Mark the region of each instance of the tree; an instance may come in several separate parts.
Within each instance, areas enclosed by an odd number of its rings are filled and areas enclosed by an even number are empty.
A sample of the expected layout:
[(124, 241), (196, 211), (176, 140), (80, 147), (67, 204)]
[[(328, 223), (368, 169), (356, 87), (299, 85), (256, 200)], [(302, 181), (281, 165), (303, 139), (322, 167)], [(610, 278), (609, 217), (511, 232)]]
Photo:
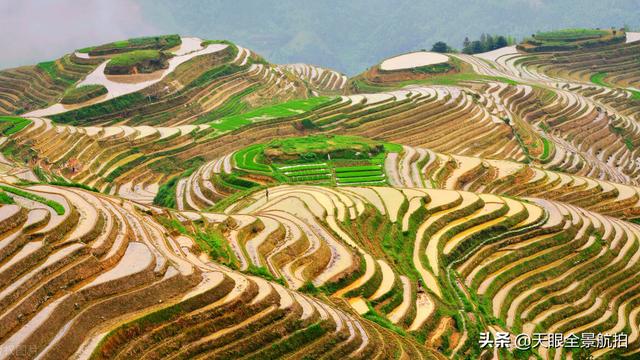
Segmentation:
[(468, 48), (470, 47), (470, 43), (471, 43), (468, 37), (465, 37), (465, 38), (463, 42), (463, 49)]
[(473, 54), (480, 53), (497, 49), (510, 45), (515, 44), (515, 39), (511, 37), (507, 37), (502, 35), (498, 35), (494, 36), (488, 34), (482, 33), (479, 40), (469, 41), (468, 36), (463, 43), (463, 47), (462, 52), (466, 54)]
[(482, 42), (477, 40), (476, 40), (472, 42), (470, 47), (471, 53), (472, 54), (480, 53), (484, 52), (484, 48)]
[(434, 44), (433, 45), (431, 51), (441, 53), (446, 53), (450, 51), (450, 48), (445, 42), (439, 41)]
[(498, 49), (504, 47), (505, 47), (508, 45), (508, 41), (507, 40), (504, 36), (501, 35), (497, 37), (495, 43), (495, 48)]
[(484, 45), (485, 51), (490, 51), (496, 49), (494, 40), (492, 36), (491, 35), (487, 35), (486, 38)]

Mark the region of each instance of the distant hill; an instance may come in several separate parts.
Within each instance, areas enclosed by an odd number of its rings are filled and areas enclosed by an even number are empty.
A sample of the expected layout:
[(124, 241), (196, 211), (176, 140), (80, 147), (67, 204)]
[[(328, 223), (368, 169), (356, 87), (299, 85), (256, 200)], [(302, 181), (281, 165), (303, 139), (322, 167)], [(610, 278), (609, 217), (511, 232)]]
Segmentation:
[[(405, 52), (430, 48), (436, 41), (444, 41), (454, 48), (461, 49), (464, 38), (477, 39), (483, 33), (509, 35), (521, 40), (536, 32), (578, 27), (603, 28), (629, 26), (633, 29), (640, 29), (640, 19), (637, 15), (638, 0), (565, 0), (561, 1), (539, 0), (491, 0), (475, 2), (456, 0), (407, 1), (355, 0), (346, 2), (330, 1), (290, 0), (267, 2), (256, 0), (223, 1), (219, 0), (185, 1), (153, 0), (124, 0), (109, 2), (84, 2), (80, 7), (74, 0), (59, 0), (54, 3), (17, 2), (0, 12), (0, 20), (10, 31), (0, 33), (0, 46), (5, 50), (0, 58), (0, 69), (49, 60), (72, 49), (132, 37), (174, 33), (204, 38), (227, 39), (248, 47), (277, 64), (306, 63), (334, 69), (353, 76), (382, 59)], [(64, 24), (55, 16), (49, 16), (53, 12), (65, 14)], [(29, 18), (29, 23), (15, 23), (18, 18)]]
[(482, 33), (511, 35), (521, 39), (535, 32), (573, 27), (621, 27), (626, 24), (632, 27), (640, 27), (640, 19), (637, 15), (638, 1), (615, 1), (571, 0), (559, 1), (537, 0), (492, 0), (479, 2), (435, 0), (418, 2), (405, 0), (390, 1), (372, 0), (357, 0), (345, 2), (329, 1), (287, 1), (269, 2), (268, 7), (263, 1), (255, 0), (224, 1), (214, 0), (196, 1), (142, 0), (145, 18), (165, 33), (178, 33), (209, 38), (226, 38), (251, 48), (275, 63), (309, 63), (331, 68), (353, 75), (384, 58), (408, 51), (431, 48), (432, 44), (441, 39), (459, 50), (465, 37), (476, 38)]

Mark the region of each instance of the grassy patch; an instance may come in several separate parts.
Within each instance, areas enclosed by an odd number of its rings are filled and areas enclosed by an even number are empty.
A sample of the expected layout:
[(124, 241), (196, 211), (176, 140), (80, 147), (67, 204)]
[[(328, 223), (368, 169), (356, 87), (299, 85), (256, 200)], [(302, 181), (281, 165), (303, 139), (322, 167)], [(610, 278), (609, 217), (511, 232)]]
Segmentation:
[(198, 229), (196, 232), (194, 237), (197, 243), (198, 243), (206, 249), (210, 258), (217, 262), (224, 264), (231, 265), (233, 264), (235, 259), (229, 246), (229, 245), (220, 231), (213, 228), (208, 228), (203, 230)]
[(369, 311), (363, 315), (363, 317), (380, 325), (399, 334), (400, 335), (405, 336), (406, 334), (404, 330), (394, 324), (385, 317), (376, 312), (376, 311), (367, 301), (367, 304)]
[(249, 274), (261, 277), (269, 281), (273, 281), (278, 283), (284, 286), (286, 286), (286, 282), (285, 281), (282, 277), (280, 278), (275, 278), (273, 275), (266, 267), (262, 266), (259, 267), (254, 265), (255, 264), (250, 264), (246, 270), (244, 271)]
[(420, 74), (438, 74), (445, 73), (455, 68), (454, 67), (454, 66), (448, 63), (440, 63), (438, 64), (428, 65), (416, 67), (410, 70), (412, 71), (412, 72)]
[(258, 172), (268, 173), (268, 174), (272, 173), (271, 168), (267, 165), (264, 164), (264, 156), (263, 158), (264, 145), (260, 144), (256, 144), (247, 147), (241, 150), (234, 153), (233, 158), (237, 166), (240, 168)]
[(362, 166), (340, 167), (336, 168), (335, 171), (337, 173), (342, 173), (361, 172), (376, 171), (376, 172), (380, 170), (380, 167), (376, 165), (362, 165)]
[(37, 63), (37, 67), (46, 72), (55, 82), (59, 82), (67, 86), (72, 85), (75, 81), (75, 80), (64, 76), (58, 72), (56, 61), (50, 61), (46, 62)]
[(2, 190), (0, 190), (0, 204), (14, 204), (14, 203), (13, 199), (9, 196)]
[(162, 225), (179, 233), (193, 238), (197, 245), (209, 255), (212, 260), (229, 266), (235, 268), (236, 259), (229, 245), (221, 231), (216, 227), (206, 227), (202, 228), (194, 224), (188, 228), (176, 219), (172, 219), (165, 217), (158, 217), (157, 219)]
[(95, 104), (59, 114), (50, 116), (50, 118), (56, 122), (77, 125), (82, 125), (82, 120), (85, 119), (118, 112), (129, 109), (148, 101), (145, 96), (138, 92), (135, 92), (130, 94), (120, 96), (98, 104)]
[(206, 40), (201, 43), (201, 46), (205, 47), (211, 44), (225, 44), (230, 46), (234, 46), (236, 45), (232, 42), (227, 40)]
[(628, 137), (624, 137), (623, 140), (623, 141), (628, 149), (628, 150), (633, 151), (634, 149), (634, 147), (632, 139)]
[(373, 84), (368, 82), (358, 78), (350, 80), (350, 86), (354, 91), (356, 93), (373, 93), (382, 92), (388, 90), (392, 90), (396, 87), (388, 85), (390, 86), (377, 84)]
[(369, 182), (378, 183), (384, 183), (386, 180), (386, 176), (381, 165), (360, 165), (362, 166), (339, 167), (335, 167), (336, 181), (339, 184), (371, 183)]
[[(613, 86), (605, 81), (605, 80), (608, 74), (605, 72), (598, 72), (590, 76), (590, 81), (595, 84), (598, 85), (605, 87), (611, 87)], [(628, 91), (631, 95), (630, 100), (640, 101), (640, 91), (629, 89), (622, 89)]]
[(168, 181), (160, 186), (158, 192), (154, 198), (153, 203), (160, 206), (171, 208), (176, 208), (176, 188), (178, 180), (180, 180), (181, 176), (177, 176), (172, 178)]
[(259, 86), (253, 85), (248, 88), (232, 96), (220, 106), (210, 112), (198, 117), (194, 124), (208, 123), (221, 118), (240, 114), (246, 111), (250, 107), (242, 99), (256, 90)]
[[(234, 153), (233, 160), (240, 170), (240, 176), (244, 171), (271, 177), (277, 182), (309, 182), (334, 185), (338, 183), (364, 183), (371, 184), (386, 183), (386, 176), (382, 165), (388, 152), (401, 152), (403, 148), (399, 145), (355, 136), (335, 135), (310, 135), (312, 136), (287, 138), (274, 140), (266, 144), (255, 144)], [(246, 184), (240, 188), (231, 184), (236, 189), (245, 189)]]
[(295, 116), (306, 112), (311, 111), (327, 102), (333, 99), (326, 97), (315, 97), (309, 99), (295, 100), (271, 106), (264, 107), (242, 114), (223, 117), (216, 121), (209, 124), (215, 129), (221, 131), (231, 131), (254, 122), (259, 121)]
[(252, 181), (241, 178), (234, 174), (220, 173), (222, 174), (217, 175), (222, 183), (226, 186), (232, 188), (236, 190), (247, 190), (259, 186), (258, 184)]
[(298, 291), (308, 294), (314, 295), (318, 295), (320, 293), (320, 289), (319, 289), (310, 281), (306, 281), (299, 289), (298, 287)]
[(565, 29), (543, 32), (538, 32), (535, 37), (537, 40), (544, 41), (573, 41), (582, 40), (590, 38), (597, 38), (608, 34), (608, 31), (604, 30), (595, 29), (577, 28), (568, 28), (570, 29)]
[(603, 30), (599, 29), (573, 28), (575, 29), (566, 29), (543, 32), (539, 32), (531, 37), (524, 39), (522, 43), (518, 45), (518, 49), (528, 52), (570, 51), (615, 43), (623, 42), (625, 38), (625, 33), (621, 31), (610, 29)]
[(276, 162), (311, 162), (321, 159), (347, 159), (351, 160), (356, 159), (367, 159), (386, 152), (399, 150), (397, 145), (355, 136), (337, 135), (310, 135), (312, 136), (288, 138), (273, 140), (265, 145), (264, 152), (265, 156), (269, 161)]
[(92, 46), (83, 48), (77, 50), (78, 53), (88, 54), (90, 52), (94, 49), (95, 49), (95, 46)]
[(143, 37), (133, 38), (126, 40), (122, 40), (109, 43), (94, 47), (85, 48), (78, 50), (78, 52), (85, 53), (89, 53), (92, 55), (103, 55), (124, 52), (130, 50), (149, 49), (164, 50), (176, 47), (181, 44), (181, 40), (180, 36), (176, 34), (167, 35), (148, 37)]
[(63, 206), (57, 202), (45, 198), (40, 196), (20, 189), (7, 186), (3, 185), (0, 185), (0, 189), (5, 191), (25, 198), (37, 202), (44, 204), (50, 207), (59, 215), (62, 215), (66, 212)]
[(64, 94), (61, 100), (61, 104), (75, 104), (84, 102), (93, 99), (105, 94), (109, 91), (103, 85), (95, 84), (91, 84), (89, 85), (83, 85), (73, 88), (68, 89)]
[(8, 116), (0, 116), (0, 133), (6, 136), (9, 136), (18, 132), (22, 130), (31, 123), (31, 120), (25, 118)]
[[(120, 72), (116, 69), (123, 68), (131, 68), (136, 67), (139, 72), (152, 72), (164, 66), (166, 62), (167, 55), (160, 51), (156, 50), (136, 50), (115, 56), (108, 62), (105, 69), (105, 73)], [(144, 64), (154, 64), (150, 66)]]
[(170, 180), (160, 186), (158, 192), (154, 198), (153, 203), (157, 205), (172, 208), (176, 208), (176, 189), (178, 181), (182, 178), (188, 177), (200, 166), (204, 163), (204, 158), (199, 156), (180, 163), (172, 157), (168, 157), (150, 164), (149, 167), (152, 168), (156, 171), (167, 174), (184, 169), (184, 170), (180, 175), (172, 177)]
[(541, 160), (545, 160), (549, 157), (551, 149), (551, 145), (548, 139), (543, 137), (541, 138), (543, 145), (543, 152), (540, 158)]
[(595, 84), (598, 85), (606, 87), (610, 87), (609, 86), (604, 80), (606, 78), (607, 74), (606, 72), (599, 72), (594, 74), (590, 77), (590, 81)]

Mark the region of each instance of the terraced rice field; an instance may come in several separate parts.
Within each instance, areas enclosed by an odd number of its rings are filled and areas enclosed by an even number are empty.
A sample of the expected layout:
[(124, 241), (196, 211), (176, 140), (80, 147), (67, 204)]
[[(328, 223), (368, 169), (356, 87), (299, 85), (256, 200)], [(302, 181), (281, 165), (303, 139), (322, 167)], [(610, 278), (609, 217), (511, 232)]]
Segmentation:
[[(0, 359), (81, 359), (234, 358), (253, 359), (494, 359), (637, 358), (640, 347), (638, 320), (640, 312), (640, 104), (637, 100), (640, 69), (637, 35), (626, 33), (626, 41), (576, 50), (522, 53), (515, 45), (476, 55), (417, 52), (393, 57), (351, 79), (336, 71), (308, 64), (275, 65), (250, 50), (227, 41), (168, 36), (124, 40), (79, 50), (51, 62), (0, 71), (0, 340)], [(581, 349), (535, 347), (518, 353), (479, 346), (480, 333), (509, 333), (628, 334), (628, 347)], [(103, 69), (113, 55), (148, 49), (172, 52), (169, 68), (153, 74), (106, 76)], [(104, 84), (108, 93), (90, 101), (62, 105), (63, 96), (88, 83)], [(447, 63), (446, 72), (426, 72), (425, 67)]]
[[(188, 238), (171, 236), (150, 216), (140, 213), (140, 206), (79, 190), (39, 186), (23, 189), (30, 194), (63, 202), (68, 211), (63, 215), (56, 215), (48, 205), (14, 195), (17, 205), (2, 206), (2, 268), (3, 334), (12, 348), (28, 345), (34, 351), (29, 355), (47, 358), (64, 358), (73, 356), (116, 357), (142, 356), (137, 347), (182, 356), (226, 354), (235, 357), (242, 355), (260, 357), (291, 353), (310, 354), (327, 352), (327, 343), (335, 355), (364, 357), (387, 354), (401, 349), (419, 358), (426, 357), (427, 352), (396, 336), (398, 342), (381, 346), (381, 336), (393, 336), (343, 311), (259, 278), (244, 275), (197, 256), (196, 245)], [(296, 352), (290, 344), (308, 344)], [(245, 338), (229, 336), (250, 330)], [(140, 312), (150, 313), (152, 317), (140, 318)], [(74, 292), (62, 291), (66, 286), (73, 286)], [(271, 347), (272, 342), (281, 343), (281, 347)], [(190, 346), (174, 347), (186, 341)], [(167, 325), (178, 328), (169, 332)], [(118, 336), (122, 332), (128, 333), (126, 337)], [(198, 332), (184, 332), (192, 328)]]
[(380, 68), (383, 70), (389, 71), (407, 69), (447, 62), (449, 58), (445, 55), (436, 53), (424, 52), (417, 52), (413, 53), (410, 53), (394, 57), (386, 60), (381, 63)]
[(348, 77), (333, 70), (306, 64), (288, 64), (283, 66), (285, 69), (309, 84), (312, 89), (317, 92), (338, 92), (344, 89), (347, 82), (347, 78)]

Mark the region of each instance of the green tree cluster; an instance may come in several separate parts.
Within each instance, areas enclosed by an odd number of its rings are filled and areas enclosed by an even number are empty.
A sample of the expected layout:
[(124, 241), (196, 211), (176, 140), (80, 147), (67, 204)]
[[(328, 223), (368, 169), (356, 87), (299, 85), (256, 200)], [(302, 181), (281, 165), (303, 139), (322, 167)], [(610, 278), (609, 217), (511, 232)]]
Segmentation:
[(468, 37), (466, 37), (463, 43), (463, 47), (462, 52), (466, 54), (473, 54), (485, 52), (490, 51), (504, 47), (515, 43), (515, 39), (511, 37), (507, 36), (499, 35), (491, 35), (483, 33), (479, 40), (470, 41)]
[(432, 52), (443, 53), (448, 53), (453, 52), (453, 49), (446, 43), (442, 41), (439, 41), (434, 44), (433, 45), (431, 50)]

